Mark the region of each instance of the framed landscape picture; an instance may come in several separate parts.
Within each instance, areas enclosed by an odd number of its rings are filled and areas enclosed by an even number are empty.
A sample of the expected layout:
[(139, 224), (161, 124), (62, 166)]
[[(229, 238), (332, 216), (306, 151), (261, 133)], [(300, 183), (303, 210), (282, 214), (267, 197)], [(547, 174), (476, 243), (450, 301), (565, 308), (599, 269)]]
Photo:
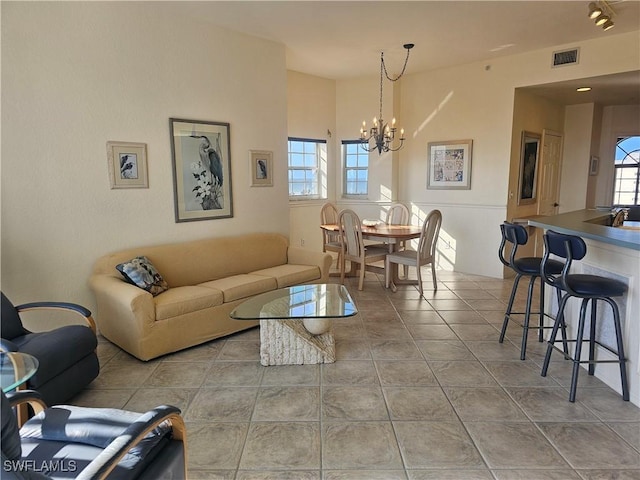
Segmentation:
[(174, 187), (174, 198), (176, 222), (180, 222), (226, 218), (233, 217), (232, 204), (230, 142), (230, 127), (229, 123), (170, 118), (170, 124)]
[(471, 189), (471, 181), (472, 140), (467, 140), (460, 140), (437, 142), (429, 142), (428, 147), (427, 178), (427, 189)]

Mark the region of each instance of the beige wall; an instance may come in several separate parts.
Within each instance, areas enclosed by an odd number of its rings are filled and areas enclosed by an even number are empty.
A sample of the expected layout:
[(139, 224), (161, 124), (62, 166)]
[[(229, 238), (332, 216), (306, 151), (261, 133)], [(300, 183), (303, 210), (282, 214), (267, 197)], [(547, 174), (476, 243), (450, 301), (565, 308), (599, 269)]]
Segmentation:
[[(37, 300), (67, 300), (95, 306), (86, 282), (96, 257), (122, 248), (257, 231), (289, 232), (288, 199), (286, 168), (287, 109), (285, 52), (283, 46), (176, 16), (166, 16), (143, 2), (7, 2), (2, 7), (2, 288), (14, 302)], [(233, 218), (175, 224), (169, 117), (230, 122), (233, 200)], [(105, 143), (110, 140), (141, 142), (148, 145), (149, 189), (110, 190)], [(250, 188), (249, 157), (250, 149), (274, 151), (274, 187)]]

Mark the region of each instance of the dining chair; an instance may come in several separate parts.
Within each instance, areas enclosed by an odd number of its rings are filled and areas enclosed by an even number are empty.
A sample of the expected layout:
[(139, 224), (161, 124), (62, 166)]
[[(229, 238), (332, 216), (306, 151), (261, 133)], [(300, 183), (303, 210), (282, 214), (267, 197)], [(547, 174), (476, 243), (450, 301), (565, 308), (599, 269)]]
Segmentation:
[(410, 216), (409, 210), (404, 204), (400, 203), (393, 203), (387, 212), (386, 221), (385, 223), (388, 225), (408, 225)]
[[(333, 232), (321, 229), (323, 238), (323, 247), (322, 251), (325, 252), (329, 251), (338, 253), (338, 258), (337, 263), (339, 267), (341, 263), (342, 244), (339, 232)], [(333, 203), (327, 202), (322, 206), (320, 214), (321, 225), (330, 224), (338, 224), (338, 209)]]
[[(387, 212), (386, 221), (386, 225), (409, 225), (410, 214), (409, 210), (403, 203), (393, 203)], [(395, 247), (395, 251), (400, 251), (406, 249), (406, 241), (400, 241)], [(408, 265), (403, 265), (403, 274), (405, 279), (408, 278)]]
[(359, 284), (358, 289), (363, 290), (365, 272), (369, 264), (379, 261), (384, 260), (388, 252), (385, 247), (377, 246), (364, 246), (360, 217), (353, 210), (345, 209), (340, 212), (338, 216), (338, 223), (340, 236), (342, 243), (341, 261), (340, 265), (341, 283), (344, 284), (345, 272), (345, 265), (347, 260), (351, 262), (351, 272), (354, 265), (359, 266), (360, 272)]
[(423, 224), (417, 250), (407, 249), (387, 254), (385, 262), (385, 283), (387, 288), (391, 287), (394, 292), (396, 287), (391, 283), (391, 263), (416, 267), (417, 273), (417, 282), (413, 283), (418, 285), (418, 290), (422, 296), (423, 290), (421, 271), (421, 266), (431, 264), (433, 282), (434, 284), (434, 290), (437, 290), (437, 283), (435, 265), (435, 260), (436, 246), (442, 221), (442, 213), (438, 210), (432, 210), (427, 216)]

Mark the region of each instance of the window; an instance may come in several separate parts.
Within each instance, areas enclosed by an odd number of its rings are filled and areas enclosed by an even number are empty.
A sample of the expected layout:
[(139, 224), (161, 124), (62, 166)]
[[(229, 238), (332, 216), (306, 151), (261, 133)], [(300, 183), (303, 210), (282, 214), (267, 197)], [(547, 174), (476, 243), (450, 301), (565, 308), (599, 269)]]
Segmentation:
[(325, 140), (317, 140), (297, 138), (288, 138), (288, 171), (289, 193), (290, 198), (302, 199), (309, 198), (326, 198), (326, 193), (321, 182), (326, 178), (326, 168), (327, 152)]
[(348, 196), (357, 195), (367, 195), (368, 191), (368, 179), (369, 155), (367, 151), (360, 147), (360, 140), (343, 140), (342, 142), (344, 173), (343, 181), (344, 185), (344, 194)]
[(615, 172), (614, 195), (613, 204), (617, 206), (635, 206), (640, 205), (640, 136), (618, 137), (615, 154)]

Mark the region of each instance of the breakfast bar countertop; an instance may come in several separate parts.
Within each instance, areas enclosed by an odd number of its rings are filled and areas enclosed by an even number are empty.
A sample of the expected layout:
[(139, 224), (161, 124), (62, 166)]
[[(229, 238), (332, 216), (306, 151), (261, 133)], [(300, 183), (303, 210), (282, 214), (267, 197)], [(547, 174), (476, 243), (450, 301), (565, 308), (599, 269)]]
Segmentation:
[[(584, 209), (551, 216), (533, 216), (528, 218), (528, 225), (556, 231), (560, 233), (576, 235), (609, 244), (640, 251), (640, 229), (608, 226), (598, 223), (599, 219), (603, 221), (612, 215), (608, 210)], [(625, 222), (625, 224), (630, 223), (638, 222)]]

